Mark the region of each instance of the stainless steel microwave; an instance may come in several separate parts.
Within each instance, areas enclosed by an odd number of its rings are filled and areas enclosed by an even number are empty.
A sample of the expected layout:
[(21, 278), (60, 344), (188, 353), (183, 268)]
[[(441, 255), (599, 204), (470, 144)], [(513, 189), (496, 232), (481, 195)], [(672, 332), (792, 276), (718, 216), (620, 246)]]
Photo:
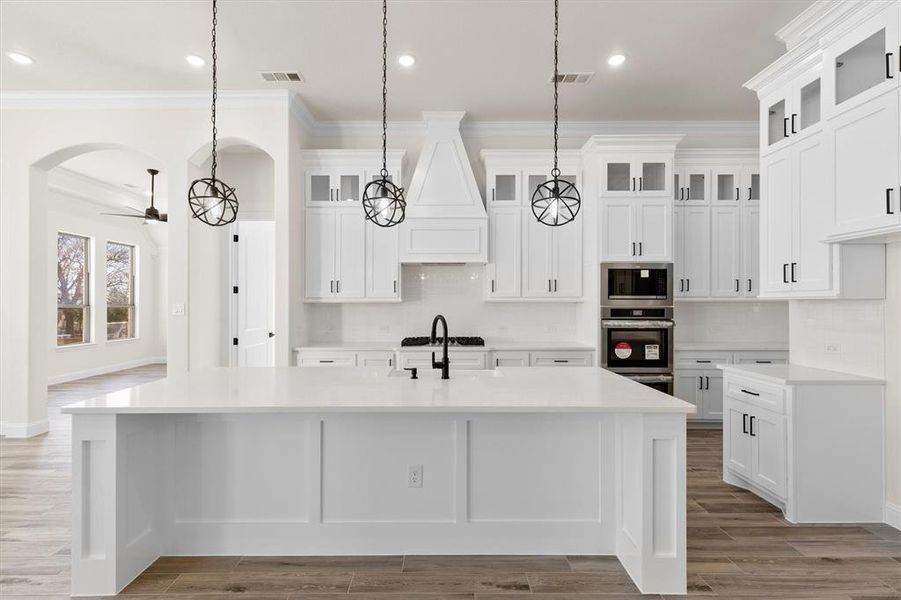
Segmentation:
[(673, 305), (673, 263), (638, 263), (601, 263), (601, 307), (664, 307)]

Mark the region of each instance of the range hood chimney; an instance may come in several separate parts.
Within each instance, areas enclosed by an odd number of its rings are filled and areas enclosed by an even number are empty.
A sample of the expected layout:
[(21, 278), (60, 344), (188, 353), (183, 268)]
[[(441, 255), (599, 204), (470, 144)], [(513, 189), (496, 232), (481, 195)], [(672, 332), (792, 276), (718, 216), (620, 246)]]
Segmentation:
[(423, 118), (426, 127), (422, 150), (407, 195), (406, 220), (399, 226), (401, 262), (438, 264), (487, 263), (487, 214), (460, 133), (460, 125), (465, 112), (423, 112)]

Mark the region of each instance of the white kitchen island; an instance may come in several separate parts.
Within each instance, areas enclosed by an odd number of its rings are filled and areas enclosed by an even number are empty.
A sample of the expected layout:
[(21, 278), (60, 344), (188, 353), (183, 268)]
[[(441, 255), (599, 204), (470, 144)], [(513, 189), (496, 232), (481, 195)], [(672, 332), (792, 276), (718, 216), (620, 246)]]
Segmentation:
[(420, 372), (420, 380), (386, 368), (283, 369), (212, 369), (176, 376), (69, 405), (62, 410), (73, 417), (73, 534), (72, 593), (77, 596), (115, 594), (161, 555), (538, 554), (615, 554), (643, 593), (685, 594), (686, 588), (686, 418), (694, 406), (599, 368), (503, 368), (496, 371), (452, 371), (450, 380), (441, 381), (435, 371)]

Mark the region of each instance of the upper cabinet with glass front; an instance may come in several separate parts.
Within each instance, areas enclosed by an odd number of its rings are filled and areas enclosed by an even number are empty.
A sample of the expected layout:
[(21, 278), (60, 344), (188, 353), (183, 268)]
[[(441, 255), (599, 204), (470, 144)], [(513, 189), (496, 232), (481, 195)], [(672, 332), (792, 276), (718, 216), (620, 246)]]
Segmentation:
[(799, 140), (820, 129), (823, 105), (821, 75), (821, 66), (817, 64), (776, 91), (761, 100), (761, 135), (760, 146), (763, 155)]
[(603, 196), (618, 197), (634, 195), (639, 196), (670, 196), (672, 192), (672, 156), (649, 154), (645, 155), (614, 157), (604, 160), (601, 173), (602, 181), (601, 191)]
[(898, 87), (901, 79), (901, 50), (899, 36), (899, 2), (872, 2), (871, 13), (852, 29), (834, 37), (823, 40), (824, 72), (824, 87), (830, 117), (865, 103)]
[[(366, 184), (381, 170), (381, 152), (369, 150), (308, 150), (303, 153), (305, 169), (305, 197), (307, 206), (323, 208), (360, 205)], [(389, 151), (388, 158), (389, 178), (400, 171), (404, 151)]]

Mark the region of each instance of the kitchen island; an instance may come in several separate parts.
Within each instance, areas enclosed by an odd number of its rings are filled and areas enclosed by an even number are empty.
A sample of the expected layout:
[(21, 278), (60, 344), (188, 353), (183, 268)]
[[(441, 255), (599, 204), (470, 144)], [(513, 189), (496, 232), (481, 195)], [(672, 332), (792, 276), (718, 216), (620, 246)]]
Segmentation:
[(437, 371), (420, 372), (414, 381), (409, 372), (380, 368), (289, 368), (203, 369), (65, 406), (73, 419), (73, 595), (114, 595), (161, 555), (525, 554), (594, 554), (617, 556), (642, 593), (684, 594), (686, 589), (686, 418), (694, 406), (599, 368), (506, 368), (478, 371), (452, 371), (450, 380), (439, 380)]

